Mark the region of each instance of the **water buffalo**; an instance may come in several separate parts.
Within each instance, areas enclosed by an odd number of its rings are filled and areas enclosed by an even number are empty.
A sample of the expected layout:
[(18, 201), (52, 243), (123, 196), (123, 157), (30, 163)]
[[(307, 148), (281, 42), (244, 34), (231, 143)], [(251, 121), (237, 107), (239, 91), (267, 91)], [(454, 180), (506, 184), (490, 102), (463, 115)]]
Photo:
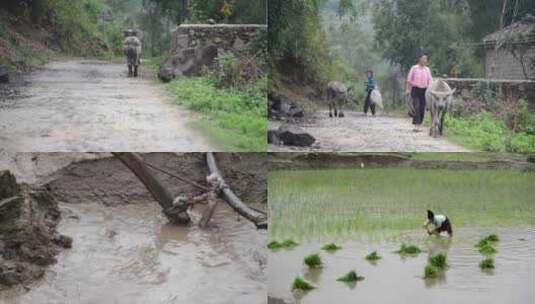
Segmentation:
[(342, 83), (338, 81), (330, 81), (327, 86), (327, 95), (329, 106), (329, 117), (333, 117), (332, 112), (334, 108), (334, 117), (345, 117), (342, 109), (343, 104), (347, 103), (348, 97), (348, 90), (346, 86)]
[(123, 44), (123, 51), (125, 56), (126, 56), (128, 68), (128, 76), (131, 77), (133, 76), (136, 77), (138, 76), (138, 67), (140, 63), (141, 51), (141, 43), (138, 37), (136, 37), (136, 31), (132, 30), (128, 30), (124, 32), (126, 37)]
[(453, 96), (455, 89), (452, 90), (448, 84), (442, 79), (436, 79), (432, 84), (426, 91), (425, 95), (426, 97), (426, 104), (430, 111), (431, 117), (431, 124), (430, 128), (429, 135), (435, 137), (435, 138), (443, 134), (443, 128), (444, 120), (446, 113), (449, 109), (451, 107)]

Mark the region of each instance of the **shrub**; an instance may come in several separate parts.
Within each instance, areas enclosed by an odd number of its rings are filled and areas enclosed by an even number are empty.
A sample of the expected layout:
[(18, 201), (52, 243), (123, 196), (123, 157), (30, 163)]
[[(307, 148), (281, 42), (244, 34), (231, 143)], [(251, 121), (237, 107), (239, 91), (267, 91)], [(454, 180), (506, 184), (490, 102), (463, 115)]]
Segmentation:
[(358, 276), (356, 272), (354, 271), (350, 271), (345, 275), (337, 279), (337, 281), (346, 282), (350, 283), (353, 282), (359, 281), (364, 279), (364, 277), (362, 276)]
[(304, 258), (304, 263), (310, 268), (317, 268), (321, 267), (322, 263), (320, 256), (317, 254), (313, 254)]
[(308, 291), (316, 288), (310, 283), (301, 277), (297, 277), (293, 282), (292, 286), (292, 290), (295, 290)]

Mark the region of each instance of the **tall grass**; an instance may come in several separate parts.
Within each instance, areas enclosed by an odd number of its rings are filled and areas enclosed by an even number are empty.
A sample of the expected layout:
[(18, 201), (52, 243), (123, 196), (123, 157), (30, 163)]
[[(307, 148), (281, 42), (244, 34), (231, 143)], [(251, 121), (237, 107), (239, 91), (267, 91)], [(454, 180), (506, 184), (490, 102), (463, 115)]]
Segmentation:
[(196, 78), (178, 78), (168, 85), (169, 90), (174, 94), (176, 102), (205, 115), (206, 119), (196, 125), (204, 131), (216, 142), (232, 151), (266, 151), (267, 114), (265, 88), (266, 78), (261, 80), (247, 92), (234, 89), (220, 89), (216, 87), (213, 80), (209, 77), (198, 77)]
[(447, 214), (455, 228), (469, 225), (488, 226), (520, 224), (535, 224), (535, 205), (532, 200), (535, 195), (535, 173), (512, 171), (479, 170), (475, 171), (463, 170), (393, 168), (375, 169), (284, 171), (269, 172), (269, 196), (271, 220), (270, 233), (274, 236), (282, 237), (305, 238), (312, 236), (348, 236), (357, 231), (368, 232), (390, 230), (397, 231), (419, 229), (425, 219), (425, 210), (431, 209), (439, 213)]

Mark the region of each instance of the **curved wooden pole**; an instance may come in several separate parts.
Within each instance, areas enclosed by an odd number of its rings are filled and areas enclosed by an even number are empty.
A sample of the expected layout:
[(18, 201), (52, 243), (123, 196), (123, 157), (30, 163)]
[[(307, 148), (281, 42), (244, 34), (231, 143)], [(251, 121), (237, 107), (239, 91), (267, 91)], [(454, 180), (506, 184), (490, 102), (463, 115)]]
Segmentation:
[(150, 172), (140, 156), (136, 153), (126, 152), (115, 152), (111, 153), (116, 157), (138, 177), (148, 190), (156, 201), (160, 204), (165, 214), (171, 222), (178, 224), (185, 224), (189, 223), (191, 219), (185, 210), (179, 210), (175, 213), (172, 209), (175, 207), (173, 203), (174, 198), (153, 174)]
[(208, 152), (206, 155), (207, 164), (209, 168), (211, 174), (216, 175), (224, 185), (221, 191), (224, 199), (236, 212), (250, 221), (259, 229), (267, 229), (267, 219), (266, 215), (251, 208), (246, 204), (238, 197), (235, 194), (226, 183), (223, 178), (217, 166), (215, 158), (212, 152)]

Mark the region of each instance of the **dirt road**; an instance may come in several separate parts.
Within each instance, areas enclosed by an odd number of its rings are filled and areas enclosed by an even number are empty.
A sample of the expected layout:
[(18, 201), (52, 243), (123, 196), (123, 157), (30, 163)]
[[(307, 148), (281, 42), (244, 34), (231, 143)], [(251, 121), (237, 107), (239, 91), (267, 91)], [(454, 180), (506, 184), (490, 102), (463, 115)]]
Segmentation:
[(90, 60), (72, 60), (50, 63), (43, 69), (33, 73), (24, 80), (30, 84), (20, 88), (20, 96), (0, 108), (0, 147), (8, 151), (30, 152), (67, 151), (151, 151), (209, 151), (216, 150), (201, 134), (189, 127), (189, 123), (195, 119), (195, 114), (173, 103), (162, 89), (151, 83), (147, 72), (143, 72), (140, 78), (126, 78), (126, 67), (122, 64)]
[[(425, 132), (416, 133), (412, 132), (412, 126), (409, 118), (402, 118), (379, 115), (375, 117), (367, 116), (361, 113), (353, 112), (345, 112), (345, 117), (337, 119), (329, 118), (326, 110), (318, 113), (316, 119), (311, 123), (302, 123), (298, 125), (317, 139), (313, 147), (305, 148), (269, 145), (269, 151), (333, 151), (358, 152), (464, 152), (468, 150), (443, 138), (432, 138)], [(270, 128), (279, 126), (277, 122), (270, 122)]]

